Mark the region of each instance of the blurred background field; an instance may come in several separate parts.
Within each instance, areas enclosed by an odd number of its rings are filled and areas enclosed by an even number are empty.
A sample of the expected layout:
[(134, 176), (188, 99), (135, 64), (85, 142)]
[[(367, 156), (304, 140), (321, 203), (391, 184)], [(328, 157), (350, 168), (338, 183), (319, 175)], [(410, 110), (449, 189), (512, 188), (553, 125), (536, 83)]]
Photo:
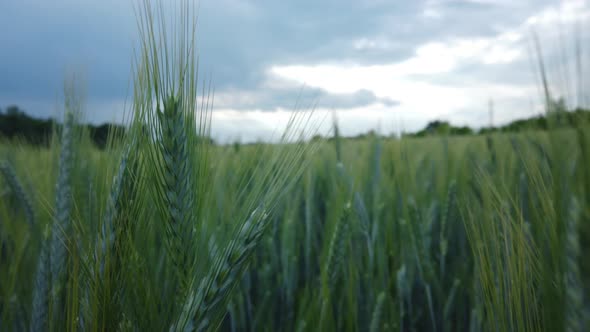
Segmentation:
[[(582, 330), (587, 325), (590, 266), (584, 258), (589, 249), (590, 185), (588, 124), (576, 121), (576, 126), (547, 131), (529, 131), (461, 137), (453, 136), (393, 139), (372, 134), (360, 139), (331, 138), (314, 140), (316, 151), (307, 155), (309, 165), (280, 200), (269, 226), (228, 303), (221, 330), (351, 330), (453, 331), (462, 330)], [(50, 148), (3, 144), (2, 149), (36, 212), (35, 224), (29, 224), (19, 196), (4, 178), (0, 210), (2, 249), (0, 274), (2, 326), (25, 326), (30, 316), (35, 267), (40, 248), (37, 240), (52, 222), (59, 145), (54, 142)], [(87, 249), (96, 245), (93, 235), (98, 233), (120, 149), (97, 150), (87, 137), (81, 141), (73, 177), (73, 197), (70, 270), (80, 274), (80, 261)], [(207, 245), (201, 247), (211, 250), (215, 237), (226, 237), (234, 221), (225, 202), (234, 200), (244, 181), (269, 158), (271, 146), (235, 144), (210, 147), (210, 183), (207, 188), (207, 220), (199, 221), (208, 225)], [(141, 218), (127, 221), (135, 224), (127, 240), (134, 249), (136, 264), (120, 268), (129, 276), (118, 281), (127, 293), (157, 294), (167, 287), (166, 273), (157, 269), (145, 274), (142, 264), (156, 264), (166, 252), (156, 235), (163, 230), (152, 205), (146, 204)], [(116, 302), (121, 311), (108, 311), (95, 322), (100, 329), (120, 328), (128, 320), (146, 327), (165, 326), (170, 319), (164, 316), (157, 295), (155, 307)], [(198, 259), (207, 261), (207, 251), (198, 251)]]

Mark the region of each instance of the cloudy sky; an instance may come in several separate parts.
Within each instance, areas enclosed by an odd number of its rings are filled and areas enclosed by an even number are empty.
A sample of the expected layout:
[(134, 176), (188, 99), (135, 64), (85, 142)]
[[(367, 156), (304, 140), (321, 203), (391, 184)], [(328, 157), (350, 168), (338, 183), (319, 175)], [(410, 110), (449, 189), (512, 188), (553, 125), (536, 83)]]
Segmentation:
[[(538, 34), (550, 74), (550, 82), (556, 94), (564, 94), (572, 104), (584, 101), (576, 87), (584, 83), (576, 79), (576, 39), (582, 46), (590, 44), (584, 33), (590, 13), (588, 1), (530, 0), (283, 0), (200, 0), (198, 35), (201, 74), (211, 78), (216, 91), (213, 118), (213, 136), (220, 141), (268, 139), (273, 131), (281, 127), (294, 109), (307, 109), (314, 105), (319, 114), (336, 114), (344, 134), (351, 136), (374, 128), (385, 134), (401, 130), (415, 131), (434, 119), (447, 120), (454, 124), (478, 127), (489, 124), (488, 102), (493, 99), (495, 124), (540, 113), (542, 106), (532, 47), (532, 30)], [(131, 62), (138, 35), (132, 1), (118, 0), (87, 1), (83, 0), (0, 0), (0, 108), (16, 103), (34, 116), (53, 117), (61, 104), (64, 75), (70, 71), (82, 72), (85, 79), (87, 119), (96, 123), (119, 119), (128, 103)], [(588, 51), (581, 47), (582, 60)]]

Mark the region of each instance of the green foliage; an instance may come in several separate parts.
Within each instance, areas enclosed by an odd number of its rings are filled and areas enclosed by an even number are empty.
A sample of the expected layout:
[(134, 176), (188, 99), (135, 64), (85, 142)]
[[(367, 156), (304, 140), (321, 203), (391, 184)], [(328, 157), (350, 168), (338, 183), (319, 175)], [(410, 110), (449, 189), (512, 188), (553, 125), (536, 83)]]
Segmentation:
[(454, 135), (458, 136), (465, 135), (471, 135), (474, 133), (472, 129), (466, 126), (461, 127), (457, 127), (453, 126), (446, 121), (433, 121), (427, 124), (425, 128), (411, 135), (417, 137), (422, 137), (430, 135)]
[[(22, 109), (15, 105), (9, 105), (4, 111), (0, 110), (0, 137), (6, 140), (17, 140), (29, 144), (47, 147), (49, 146), (52, 135), (54, 131), (59, 131), (62, 124), (57, 122), (53, 119), (38, 119), (26, 114)], [(90, 124), (85, 125), (91, 139), (96, 146), (103, 149), (107, 146), (109, 137), (114, 135), (121, 136), (126, 131), (124, 126), (106, 123), (97, 126)]]

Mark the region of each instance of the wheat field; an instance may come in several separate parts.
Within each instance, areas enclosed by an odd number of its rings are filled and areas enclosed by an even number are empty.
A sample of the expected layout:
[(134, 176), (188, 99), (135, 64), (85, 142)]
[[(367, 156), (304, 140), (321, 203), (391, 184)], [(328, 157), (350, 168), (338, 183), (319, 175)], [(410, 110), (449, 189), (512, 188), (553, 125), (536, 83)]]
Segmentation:
[(134, 64), (133, 104), (125, 135), (113, 134), (105, 150), (96, 149), (80, 123), (84, 102), (73, 79), (65, 85), (63, 125), (54, 131), (49, 148), (2, 142), (0, 148), (0, 330), (5, 331), (560, 331), (587, 331), (590, 325), (590, 265), (584, 255), (590, 251), (590, 126), (581, 120), (569, 126), (562, 123), (561, 110), (549, 110), (550, 130), (462, 137), (390, 138), (373, 134), (361, 139), (340, 138), (336, 122), (331, 139), (299, 140), (302, 130), (313, 134), (314, 126), (305, 115), (294, 115), (279, 144), (213, 145), (208, 139), (214, 95), (199, 83), (193, 21), (186, 1), (174, 29), (167, 30), (163, 13), (147, 1), (139, 2), (137, 17), (141, 43)]

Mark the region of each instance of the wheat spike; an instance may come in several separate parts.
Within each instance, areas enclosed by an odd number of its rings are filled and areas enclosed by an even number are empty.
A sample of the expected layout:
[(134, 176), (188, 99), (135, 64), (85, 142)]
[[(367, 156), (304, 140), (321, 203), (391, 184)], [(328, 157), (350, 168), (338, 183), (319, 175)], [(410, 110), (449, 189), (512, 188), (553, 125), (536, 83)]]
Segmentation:
[(26, 193), (15, 172), (11, 164), (7, 161), (0, 161), (0, 173), (2, 173), (8, 185), (22, 206), (27, 223), (32, 227), (35, 223), (35, 214), (32, 203), (29, 197)]
[(347, 203), (344, 208), (343, 214), (339, 219), (335, 226), (329, 246), (328, 253), (326, 260), (324, 273), (325, 283), (329, 291), (329, 293), (334, 291), (340, 275), (343, 261), (346, 254), (346, 239), (348, 231), (348, 219), (351, 208), (351, 204)]
[(171, 330), (176, 331), (204, 331), (217, 328), (224, 314), (229, 296), (246, 267), (254, 250), (260, 242), (262, 236), (269, 225), (268, 215), (264, 209), (260, 208), (254, 210), (248, 219), (241, 227), (237, 236), (216, 259), (214, 265), (207, 275), (200, 283), (199, 288), (188, 297), (181, 315)]
[(56, 186), (56, 200), (55, 213), (51, 236), (51, 249), (50, 256), (52, 281), (56, 282), (65, 267), (66, 259), (66, 246), (64, 234), (69, 226), (70, 221), (71, 197), (71, 180), (73, 156), (73, 137), (74, 113), (67, 112), (65, 118), (62, 131), (62, 143), (59, 162), (59, 169), (58, 178)]

